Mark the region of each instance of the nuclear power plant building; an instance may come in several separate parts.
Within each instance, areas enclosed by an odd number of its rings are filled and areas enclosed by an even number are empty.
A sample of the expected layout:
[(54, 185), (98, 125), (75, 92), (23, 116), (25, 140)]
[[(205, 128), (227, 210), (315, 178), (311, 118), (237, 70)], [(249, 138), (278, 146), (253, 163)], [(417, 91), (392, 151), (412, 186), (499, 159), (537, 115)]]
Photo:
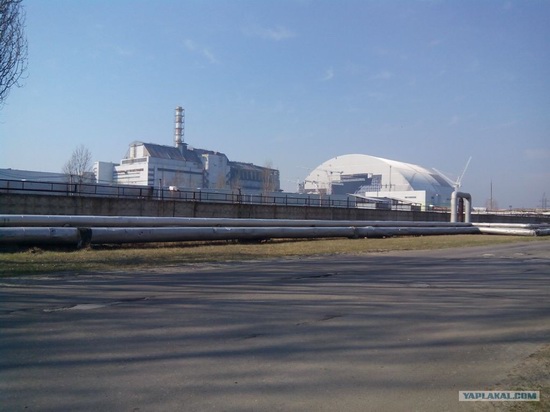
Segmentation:
[(353, 194), (357, 196), (372, 199), (388, 199), (423, 206), (437, 206), (448, 207), (450, 204), (453, 187), (448, 180), (435, 170), (429, 170), (421, 166), (362, 154), (347, 154), (349, 155), (338, 156), (326, 161), (313, 170), (306, 178), (304, 182), (304, 192), (312, 194)]
[(126, 155), (119, 164), (104, 162), (95, 162), (94, 171), (98, 183), (138, 185), (142, 186), (199, 189), (237, 190), (253, 192), (275, 192), (280, 191), (280, 178), (278, 169), (259, 166), (249, 163), (230, 161), (224, 153), (209, 150), (193, 148), (183, 142), (184, 110), (179, 106), (176, 110), (175, 133), (175, 146), (168, 146), (150, 143), (136, 142), (131, 143)]

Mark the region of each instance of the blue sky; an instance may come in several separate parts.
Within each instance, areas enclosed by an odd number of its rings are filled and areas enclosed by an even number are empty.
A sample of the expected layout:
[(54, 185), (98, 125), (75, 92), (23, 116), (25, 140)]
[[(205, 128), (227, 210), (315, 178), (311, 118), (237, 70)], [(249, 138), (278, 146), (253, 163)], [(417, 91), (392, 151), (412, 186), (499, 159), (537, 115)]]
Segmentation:
[(179, 104), (186, 109), (185, 141), (192, 146), (224, 152), (231, 159), (278, 167), (284, 189), (292, 190), (317, 165), (337, 155), (361, 153), (435, 168), (456, 179), (471, 155), (473, 159), (464, 177), (462, 190), (472, 193), (474, 206), (483, 206), (488, 198), (492, 180), (494, 198), (500, 207), (539, 207), (544, 193), (550, 198), (550, 1), (507, 1), (227, 0), (25, 0), (29, 49), (29, 70), (23, 88), (13, 89), (0, 113), (0, 168), (59, 171), (79, 144), (87, 146), (96, 160), (119, 162), (133, 140), (172, 145), (174, 108)]

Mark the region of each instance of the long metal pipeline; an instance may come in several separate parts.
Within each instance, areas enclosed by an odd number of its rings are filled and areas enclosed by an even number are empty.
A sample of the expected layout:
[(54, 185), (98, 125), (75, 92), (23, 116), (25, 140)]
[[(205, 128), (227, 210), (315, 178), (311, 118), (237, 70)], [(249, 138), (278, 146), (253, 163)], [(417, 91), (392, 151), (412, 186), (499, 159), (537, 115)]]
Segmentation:
[(0, 244), (34, 244), (38, 243), (51, 244), (72, 244), (78, 247), (82, 242), (92, 244), (115, 243), (135, 243), (181, 241), (222, 240), (255, 240), (281, 238), (376, 238), (394, 236), (405, 236), (459, 234), (476, 234), (480, 233), (478, 228), (461, 226), (453, 227), (382, 227), (369, 226), (365, 227), (343, 226), (345, 227), (163, 227), (141, 228), (122, 227), (66, 228), (0, 228)]
[(350, 238), (355, 236), (355, 231), (353, 227), (319, 227), (315, 228), (293, 227), (253, 227), (186, 227), (180, 228), (166, 227), (164, 228), (92, 228), (91, 244), (112, 243), (130, 243), (176, 241), (211, 240), (258, 240), (274, 238), (315, 238), (346, 237)]
[(289, 238), (320, 238), (341, 237), (354, 238), (363, 237), (374, 238), (394, 236), (405, 236), (457, 234), (496, 234), (534, 236), (543, 236), (550, 235), (550, 224), (505, 224), (426, 222), (358, 221), (296, 220), (261, 219), (189, 218), (164, 218), (77, 216), (0, 215), (0, 244), (66, 244), (78, 246), (82, 244), (159, 242), (176, 241)]
[(313, 228), (305, 227), (257, 227), (253, 228), (237, 227), (185, 228), (92, 228), (91, 243), (130, 243), (168, 241), (208, 240), (255, 239), (288, 238), (335, 238), (339, 237), (352, 238), (375, 238), (391, 236), (435, 235), (452, 234), (478, 234), (479, 230), (474, 227), (441, 227), (437, 228), (405, 227), (317, 227)]
[(0, 227), (68, 226), (73, 227), (332, 227), (355, 226), (373, 226), (440, 227), (471, 226), (471, 223), (461, 223), (417, 221), (381, 221), (335, 220), (275, 219), (250, 219), (228, 218), (200, 218), (178, 217), (147, 217), (125, 216), (96, 216), (74, 215), (0, 215)]

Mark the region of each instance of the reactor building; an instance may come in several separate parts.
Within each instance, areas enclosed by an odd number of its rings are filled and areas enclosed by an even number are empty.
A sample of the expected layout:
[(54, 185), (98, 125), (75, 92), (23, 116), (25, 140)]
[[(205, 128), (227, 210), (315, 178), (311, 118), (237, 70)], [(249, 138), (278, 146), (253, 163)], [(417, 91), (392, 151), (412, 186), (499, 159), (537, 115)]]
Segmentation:
[(106, 162), (96, 162), (93, 167), (97, 183), (104, 184), (113, 184), (136, 185), (154, 187), (226, 190), (239, 190), (251, 192), (280, 192), (280, 183), (279, 170), (242, 162), (230, 161), (224, 153), (191, 147), (184, 142), (184, 111), (183, 107), (176, 107), (175, 118), (174, 146), (169, 146), (138, 141), (131, 143), (125, 157), (117, 164)]
[(303, 185), (303, 192), (310, 194), (342, 195), (349, 194), (375, 202), (388, 201), (393, 201), (426, 207), (449, 207), (451, 200), (451, 195), (455, 189), (447, 179), (435, 170), (429, 170), (421, 166), (362, 154), (348, 154), (346, 155), (338, 156), (326, 161), (314, 169), (306, 178)]

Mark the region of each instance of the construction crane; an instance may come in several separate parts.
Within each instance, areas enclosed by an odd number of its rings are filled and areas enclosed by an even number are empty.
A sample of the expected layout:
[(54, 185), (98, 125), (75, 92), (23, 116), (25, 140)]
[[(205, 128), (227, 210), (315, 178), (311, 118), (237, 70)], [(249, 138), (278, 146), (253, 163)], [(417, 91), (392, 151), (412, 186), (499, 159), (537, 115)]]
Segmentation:
[(457, 190), (460, 188), (462, 180), (472, 159), (472, 156), (470, 156), (461, 175), (460, 176), (457, 180), (455, 184), (455, 190)]
[(454, 191), (458, 191), (461, 186), (462, 182), (462, 180), (467, 170), (472, 159), (472, 156), (470, 156), (460, 176), (454, 181), (447, 176), (436, 168), (433, 168), (436, 172), (442, 176), (454, 189)]

